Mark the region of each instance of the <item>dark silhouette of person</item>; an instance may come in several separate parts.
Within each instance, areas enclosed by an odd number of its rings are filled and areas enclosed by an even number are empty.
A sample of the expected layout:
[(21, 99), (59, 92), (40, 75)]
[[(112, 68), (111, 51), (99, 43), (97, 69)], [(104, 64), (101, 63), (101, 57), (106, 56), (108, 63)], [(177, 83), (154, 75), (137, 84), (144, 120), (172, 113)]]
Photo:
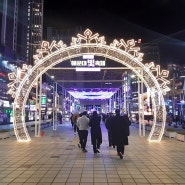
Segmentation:
[(109, 113), (109, 114), (105, 122), (105, 126), (107, 130), (108, 136), (109, 147), (113, 146), (114, 149), (116, 147), (113, 145), (112, 138), (111, 127), (110, 127), (112, 116), (113, 118), (113, 113)]
[(74, 125), (73, 121), (72, 117), (73, 119), (73, 115), (72, 112), (70, 117), (72, 128)]
[(61, 125), (62, 123), (62, 113), (60, 111), (58, 114), (58, 119), (60, 123)]
[(78, 133), (78, 128), (76, 124), (77, 122), (78, 117), (79, 119), (79, 114), (77, 113), (75, 114), (73, 114), (72, 119), (73, 124), (74, 134)]
[(115, 145), (117, 150), (117, 154), (119, 155), (120, 159), (123, 159), (123, 157), (125, 149), (125, 145), (128, 145), (128, 137), (130, 134), (129, 128), (130, 124), (130, 121), (127, 115), (126, 114), (122, 116), (120, 114), (120, 110), (118, 109), (116, 109), (115, 112), (116, 115), (112, 117), (110, 125), (111, 126), (112, 138), (113, 145)]
[(93, 150), (95, 154), (98, 153), (99, 153), (101, 152), (97, 149), (100, 149), (100, 145), (102, 144), (102, 133), (100, 124), (101, 122), (101, 115), (100, 117), (97, 113), (97, 111), (93, 111), (93, 113), (90, 119), (89, 125), (91, 128), (91, 142), (93, 146)]

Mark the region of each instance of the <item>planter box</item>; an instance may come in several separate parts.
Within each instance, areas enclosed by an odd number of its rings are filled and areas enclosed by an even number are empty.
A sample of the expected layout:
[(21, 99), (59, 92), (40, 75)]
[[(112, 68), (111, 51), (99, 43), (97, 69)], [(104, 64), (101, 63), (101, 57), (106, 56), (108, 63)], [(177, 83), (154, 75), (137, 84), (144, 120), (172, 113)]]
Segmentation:
[(182, 141), (185, 142), (185, 135), (177, 133), (176, 138), (178, 141)]
[(165, 136), (171, 138), (175, 138), (177, 134), (176, 132), (172, 131), (166, 131), (165, 129), (164, 134)]

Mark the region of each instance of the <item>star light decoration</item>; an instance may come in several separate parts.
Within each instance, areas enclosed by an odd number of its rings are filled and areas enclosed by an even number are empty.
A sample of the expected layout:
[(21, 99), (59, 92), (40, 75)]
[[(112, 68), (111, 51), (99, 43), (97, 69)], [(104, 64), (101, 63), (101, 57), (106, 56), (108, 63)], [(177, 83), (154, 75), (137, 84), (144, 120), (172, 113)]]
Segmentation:
[(91, 43), (95, 43), (101, 45), (106, 45), (105, 37), (103, 36), (99, 37), (99, 34), (97, 33), (93, 35), (91, 30), (90, 29), (86, 29), (84, 32), (84, 35), (78, 34), (77, 35), (77, 39), (76, 37), (72, 37), (71, 47), (72, 46), (78, 44), (84, 43), (88, 44)]
[(60, 50), (67, 47), (67, 45), (63, 43), (64, 42), (60, 40), (58, 43), (55, 40), (51, 42), (51, 45), (49, 42), (45, 41), (43, 41), (41, 45), (41, 49), (38, 49), (36, 50), (37, 54), (35, 55), (33, 55), (34, 63), (36, 63), (41, 59), (52, 53), (56, 50)]
[(158, 82), (159, 83), (162, 90), (162, 93), (165, 95), (167, 91), (170, 91), (170, 88), (166, 85), (171, 83), (169, 82), (171, 81), (167, 80), (169, 73), (169, 71), (167, 70), (162, 70), (161, 72), (160, 65), (157, 65), (155, 66), (154, 62), (152, 62), (148, 64), (147, 62), (145, 65), (146, 67), (151, 70), (151, 71), (156, 73), (156, 76), (155, 76)]
[(135, 43), (134, 39), (128, 40), (126, 43), (123, 39), (119, 39), (121, 40), (119, 41), (115, 39), (110, 45), (111, 46), (121, 49), (130, 54), (133, 55), (134, 58), (137, 58), (138, 61), (142, 61), (143, 60), (143, 56), (144, 54), (140, 52), (138, 51), (140, 51), (140, 47), (135, 47)]
[[(12, 98), (15, 98), (15, 95), (16, 93), (19, 88), (19, 84), (20, 84), (25, 75), (29, 74), (30, 70), (31, 72), (32, 66), (30, 65), (23, 64), (22, 68), (18, 67), (17, 67), (16, 71), (9, 73), (8, 76), (9, 80), (13, 82), (8, 83), (7, 85), (9, 89), (9, 90), (6, 92), (12, 96)], [(28, 79), (26, 83), (29, 83), (29, 81)]]
[[(55, 51), (58, 50), (62, 50), (66, 48), (66, 44), (63, 43), (63, 41), (58, 41), (60, 42), (52, 41), (50, 45), (48, 41), (43, 41), (41, 45), (41, 49), (37, 49), (37, 54), (33, 55), (34, 61), (35, 64), (45, 57), (51, 54)], [(166, 85), (171, 83), (170, 82), (170, 81), (166, 79), (168, 77), (169, 71), (165, 70), (160, 71), (160, 65), (155, 65), (152, 61), (150, 64), (146, 63), (144, 66), (146, 71), (152, 72), (160, 85), (163, 94), (165, 95), (167, 91), (171, 89)], [(83, 43), (88, 44), (93, 43), (101, 45), (106, 45), (105, 37), (103, 36), (99, 37), (99, 34), (97, 33), (93, 35), (91, 29), (87, 29), (84, 31), (84, 35), (78, 34), (77, 35), (77, 39), (76, 37), (72, 37), (72, 39), (71, 46), (83, 44)], [(135, 43), (134, 39), (129, 40), (126, 42), (122, 39), (119, 41), (115, 39), (110, 45), (110, 47), (114, 47), (118, 49), (120, 49), (128, 53), (133, 56), (133, 58), (137, 59), (138, 61), (142, 61), (143, 59), (143, 53), (139, 53), (140, 49), (139, 47), (135, 47)], [(13, 82), (8, 84), (9, 89), (8, 94), (10, 94), (14, 99), (16, 91), (18, 87), (18, 86), (23, 78), (17, 77), (16, 72), (13, 72), (8, 74), (9, 80)], [(28, 66), (24, 63), (21, 70), (21, 68), (17, 68), (17, 71), (21, 71), (21, 73), (26, 74), (31, 70), (32, 66)]]

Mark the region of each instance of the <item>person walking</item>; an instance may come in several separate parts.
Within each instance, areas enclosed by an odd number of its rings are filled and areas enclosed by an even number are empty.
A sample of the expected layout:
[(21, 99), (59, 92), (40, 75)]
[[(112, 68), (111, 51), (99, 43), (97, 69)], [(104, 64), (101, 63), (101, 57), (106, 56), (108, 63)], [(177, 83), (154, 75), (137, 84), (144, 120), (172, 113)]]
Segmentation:
[(76, 124), (77, 122), (78, 117), (79, 119), (79, 115), (80, 114), (76, 113), (74, 115), (73, 113), (72, 120), (73, 124), (74, 134), (78, 133), (78, 128)]
[(78, 126), (79, 130), (79, 134), (80, 144), (83, 152), (87, 152), (86, 147), (87, 139), (88, 135), (89, 121), (90, 121), (88, 117), (87, 116), (87, 111), (85, 111), (81, 114), (83, 115), (77, 119), (77, 121), (76, 125)]
[(70, 119), (72, 127), (74, 126), (73, 119), (72, 120), (73, 116), (73, 113), (71, 113)]
[(129, 128), (130, 124), (130, 121), (127, 115), (125, 113), (122, 117), (120, 114), (120, 110), (118, 109), (116, 109), (115, 112), (116, 115), (113, 117), (112, 117), (110, 125), (112, 134), (112, 137), (113, 145), (115, 145), (117, 150), (117, 154), (119, 155), (120, 159), (123, 159), (123, 157), (125, 150), (125, 145), (128, 145), (128, 137), (130, 134)]
[(99, 153), (101, 152), (97, 149), (100, 149), (100, 145), (102, 144), (102, 133), (100, 124), (101, 122), (101, 115), (100, 117), (97, 113), (97, 111), (93, 111), (92, 118), (91, 116), (89, 125), (91, 128), (91, 142), (93, 146), (93, 150), (95, 154)]
[(113, 114), (111, 111), (108, 116), (108, 117), (105, 122), (105, 126), (107, 130), (108, 136), (109, 147), (112, 147), (112, 145), (114, 149), (116, 147), (113, 145), (112, 138), (111, 127), (110, 126), (111, 120), (113, 116)]

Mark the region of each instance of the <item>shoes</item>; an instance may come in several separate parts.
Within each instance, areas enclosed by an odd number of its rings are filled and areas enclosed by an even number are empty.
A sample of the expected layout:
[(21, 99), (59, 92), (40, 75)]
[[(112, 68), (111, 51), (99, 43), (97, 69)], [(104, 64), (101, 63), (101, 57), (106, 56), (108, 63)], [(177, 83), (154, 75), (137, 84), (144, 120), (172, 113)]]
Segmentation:
[(82, 150), (85, 154), (87, 151), (86, 149), (82, 149)]
[(118, 154), (121, 160), (122, 158), (123, 160), (123, 156), (121, 152), (118, 153)]
[(109, 147), (113, 147), (115, 150), (115, 145), (109, 145)]
[(100, 153), (100, 152), (101, 151), (98, 150), (94, 151), (95, 154)]

